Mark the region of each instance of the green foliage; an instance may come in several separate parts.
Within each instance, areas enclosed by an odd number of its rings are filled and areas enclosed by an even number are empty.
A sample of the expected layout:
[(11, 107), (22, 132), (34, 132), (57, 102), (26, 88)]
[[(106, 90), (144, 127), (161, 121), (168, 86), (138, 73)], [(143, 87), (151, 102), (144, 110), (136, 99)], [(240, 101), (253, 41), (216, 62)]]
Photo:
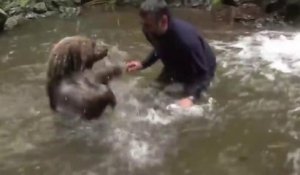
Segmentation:
[(24, 6), (28, 5), (31, 0), (19, 0), (19, 5), (22, 7), (26, 7)]
[(212, 4), (213, 8), (214, 6), (218, 6), (222, 3), (221, 0), (212, 0)]
[(4, 9), (7, 8), (8, 8), (8, 9), (12, 7), (19, 6), (23, 8), (23, 7), (27, 7), (25, 6), (27, 5), (31, 2), (33, 2), (36, 0), (0, 0), (0, 8)]
[(5, 6), (5, 2), (6, 4), (5, 0), (0, 0), (0, 7), (2, 10)]

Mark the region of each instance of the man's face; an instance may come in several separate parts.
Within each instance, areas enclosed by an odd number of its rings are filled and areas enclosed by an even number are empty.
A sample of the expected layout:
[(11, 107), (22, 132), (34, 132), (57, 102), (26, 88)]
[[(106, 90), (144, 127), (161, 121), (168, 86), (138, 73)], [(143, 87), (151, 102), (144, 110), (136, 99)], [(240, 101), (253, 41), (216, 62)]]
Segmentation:
[(162, 17), (162, 18), (158, 20), (152, 15), (148, 15), (150, 14), (142, 16), (141, 17), (141, 21), (143, 30), (148, 33), (150, 33), (156, 35), (160, 35), (164, 33), (166, 29), (167, 21), (166, 17)]

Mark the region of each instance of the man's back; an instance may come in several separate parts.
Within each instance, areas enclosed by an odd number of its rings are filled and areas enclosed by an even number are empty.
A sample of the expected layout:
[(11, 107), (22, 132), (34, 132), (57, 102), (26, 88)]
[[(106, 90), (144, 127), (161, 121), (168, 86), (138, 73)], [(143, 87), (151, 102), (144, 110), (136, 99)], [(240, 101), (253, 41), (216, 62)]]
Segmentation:
[(145, 33), (147, 38), (153, 45), (159, 57), (162, 61), (167, 70), (178, 75), (180, 79), (184, 79), (186, 80), (190, 78), (193, 79), (194, 76), (204, 76), (203, 78), (214, 74), (216, 63), (215, 55), (209, 45), (202, 37), (194, 26), (187, 22), (179, 19), (171, 19), (169, 25), (167, 32), (163, 36), (155, 37), (149, 35)]
[(191, 49), (192, 54), (193, 53), (199, 53), (196, 51), (201, 51), (198, 56), (194, 57), (192, 57), (203, 62), (206, 66), (210, 67), (209, 70), (213, 71), (215, 71), (210, 69), (215, 69), (216, 63), (216, 58), (214, 53), (207, 41), (205, 40), (197, 29), (196, 27), (195, 27), (190, 23), (183, 20), (178, 19), (174, 19), (176, 33), (177, 35), (183, 43), (183, 46), (188, 47), (185, 49)]

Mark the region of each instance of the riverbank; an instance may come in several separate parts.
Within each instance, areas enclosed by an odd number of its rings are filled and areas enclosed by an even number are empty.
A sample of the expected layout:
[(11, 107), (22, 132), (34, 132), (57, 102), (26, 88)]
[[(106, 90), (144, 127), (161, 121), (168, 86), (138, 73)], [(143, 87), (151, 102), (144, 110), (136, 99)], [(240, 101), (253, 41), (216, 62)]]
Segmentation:
[[(83, 10), (87, 11), (91, 7), (100, 5), (104, 7), (103, 10), (110, 10), (114, 11), (116, 6), (125, 6), (138, 7), (141, 1), (141, 0), (102, 0), (25, 0), (13, 1), (7, 0), (4, 2), (0, 2), (0, 31), (13, 29), (15, 27), (25, 22), (33, 19), (44, 18), (53, 15), (57, 15), (63, 18), (73, 17), (81, 14)], [(276, 9), (272, 3), (266, 5), (258, 4), (254, 2), (249, 3), (240, 3), (239, 7), (235, 8), (235, 16), (231, 17), (228, 15), (228, 11), (233, 9), (226, 6), (217, 9), (218, 16), (216, 20), (228, 20), (229, 17), (237, 23), (242, 23), (243, 25), (250, 26), (257, 28), (261, 28), (265, 26), (280, 26), (295, 25), (289, 20), (287, 24), (285, 20), (286, 16), (290, 18), (291, 14), (284, 14), (281, 7)], [(187, 3), (182, 1), (168, 1), (168, 2), (172, 8), (181, 8), (185, 7), (190, 8), (196, 8), (200, 10), (209, 10), (207, 3), (200, 1)], [(287, 8), (284, 8), (294, 14), (295, 8), (300, 7), (300, 6), (293, 4), (294, 8), (289, 7), (292, 4), (286, 4)], [(297, 21), (297, 17), (293, 17), (292, 22)], [(297, 13), (292, 15), (297, 16)]]
[(60, 16), (65, 17), (75, 16), (80, 14), (81, 6), (81, 0), (45, 0), (41, 1), (27, 0), (21, 0), (19, 1), (7, 1), (0, 3), (0, 31), (5, 30), (9, 30), (25, 22), (26, 21), (34, 19), (47, 17), (55, 14), (59, 14)]

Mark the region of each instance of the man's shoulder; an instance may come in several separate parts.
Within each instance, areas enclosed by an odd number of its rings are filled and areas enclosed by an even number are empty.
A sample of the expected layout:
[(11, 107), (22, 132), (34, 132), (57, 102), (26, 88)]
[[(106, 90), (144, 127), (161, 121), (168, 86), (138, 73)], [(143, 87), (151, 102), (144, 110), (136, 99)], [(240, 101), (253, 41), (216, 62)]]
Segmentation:
[(175, 18), (174, 16), (173, 21), (176, 25), (183, 27), (190, 28), (191, 28), (191, 29), (196, 27), (192, 24), (192, 23), (180, 18)]
[(191, 34), (198, 35), (198, 33), (197, 29), (194, 25), (187, 21), (177, 18), (176, 17), (173, 21), (175, 28), (176, 31), (181, 34)]
[(176, 33), (177, 37), (181, 43), (186, 45), (193, 46), (197, 43), (200, 41), (198, 40), (202, 38), (199, 32), (195, 26), (188, 22), (177, 18), (173, 20), (175, 33)]

